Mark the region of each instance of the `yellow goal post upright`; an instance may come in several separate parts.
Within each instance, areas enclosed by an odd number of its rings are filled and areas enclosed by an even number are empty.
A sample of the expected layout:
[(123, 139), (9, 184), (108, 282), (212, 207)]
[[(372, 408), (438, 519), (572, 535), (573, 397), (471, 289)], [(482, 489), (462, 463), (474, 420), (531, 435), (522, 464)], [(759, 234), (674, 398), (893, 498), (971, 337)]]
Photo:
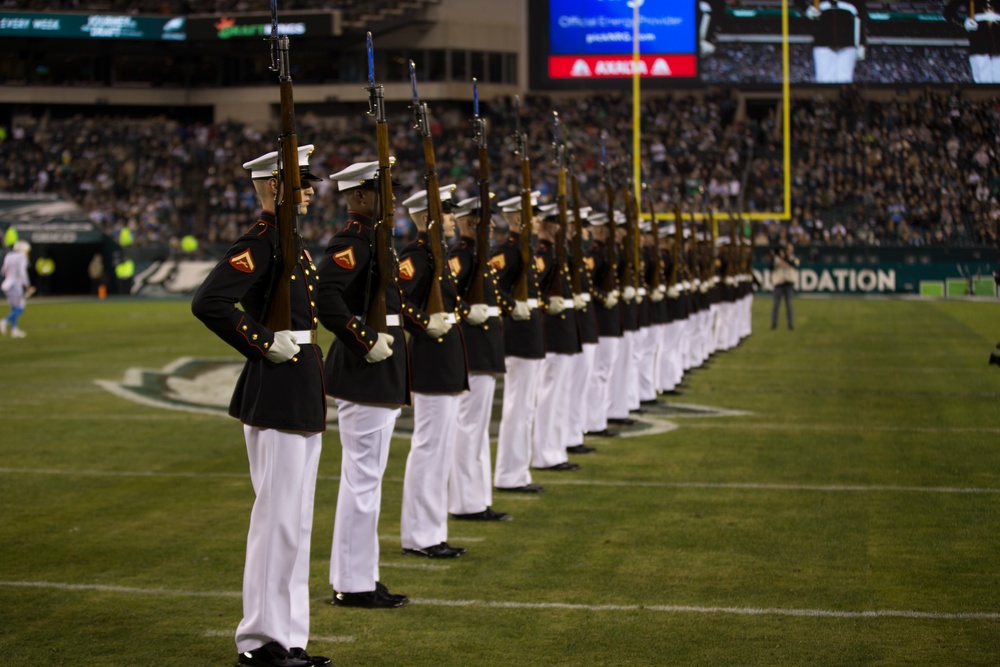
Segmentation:
[[(788, 0), (781, 1), (782, 50), (781, 54), (782, 72), (781, 99), (783, 198), (783, 211), (765, 211), (749, 213), (745, 211), (736, 212), (743, 218), (750, 220), (782, 220), (786, 221), (791, 219), (791, 155), (789, 58), (789, 19)], [(640, 9), (645, 0), (629, 0), (629, 5), (633, 10), (633, 60), (632, 81), (633, 105), (632, 121), (633, 135), (632, 168), (636, 199), (641, 203), (641, 187), (642, 183), (641, 170), (641, 76), (639, 35)], [(649, 213), (642, 213), (640, 204), (640, 216), (644, 219), (649, 217)], [(704, 214), (696, 213), (695, 217), (700, 220), (704, 218)], [(658, 215), (669, 216), (669, 212)]]

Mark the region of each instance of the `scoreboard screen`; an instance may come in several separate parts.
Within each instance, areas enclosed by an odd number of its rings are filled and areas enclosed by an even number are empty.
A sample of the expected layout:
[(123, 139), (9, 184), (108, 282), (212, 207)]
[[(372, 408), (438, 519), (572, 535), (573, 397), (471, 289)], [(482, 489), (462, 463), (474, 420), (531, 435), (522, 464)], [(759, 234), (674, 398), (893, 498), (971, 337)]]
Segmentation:
[[(992, 36), (995, 23), (973, 13), (974, 21), (968, 21), (970, 0), (838, 0), (834, 2), (807, 0), (534, 0), (528, 1), (530, 86), (534, 89), (623, 89), (637, 68), (646, 88), (669, 88), (719, 85), (771, 89), (779, 88), (786, 76), (791, 85), (842, 85), (848, 83), (881, 86), (924, 84), (1000, 84), (1000, 75), (989, 62), (1000, 57), (1000, 44)], [(638, 35), (640, 60), (633, 60), (633, 15), (635, 2), (639, 3)], [(789, 32), (784, 37), (782, 15), (787, 11)], [(789, 58), (786, 71), (782, 54), (786, 38)]]

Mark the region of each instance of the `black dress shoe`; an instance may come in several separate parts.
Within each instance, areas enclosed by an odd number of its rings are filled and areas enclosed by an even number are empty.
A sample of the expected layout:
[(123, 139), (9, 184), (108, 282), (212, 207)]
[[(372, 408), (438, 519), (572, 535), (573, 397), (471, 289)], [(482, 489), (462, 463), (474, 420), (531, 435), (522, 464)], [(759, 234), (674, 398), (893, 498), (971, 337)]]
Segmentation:
[(376, 593), (383, 598), (388, 600), (397, 602), (404, 605), (409, 603), (409, 598), (403, 594), (394, 594), (389, 591), (385, 585), (377, 581), (376, 584)]
[(576, 470), (580, 468), (580, 464), (572, 463), (567, 461), (552, 466), (541, 468), (533, 468), (537, 470), (554, 471), (569, 471)]
[(333, 664), (329, 658), (322, 656), (310, 656), (303, 648), (297, 647), (289, 649), (289, 653), (295, 658), (306, 661), (310, 665), (314, 667), (329, 667)]
[(454, 547), (445, 542), (425, 548), (403, 548), (402, 552), (406, 555), (415, 555), (422, 556), (434, 559), (448, 559), (460, 557), (466, 553), (465, 549), (461, 547)]
[(483, 511), (474, 513), (462, 514), (450, 514), (451, 517), (458, 520), (481, 521), (510, 521), (514, 518), (508, 513), (494, 511), (489, 506)]
[(277, 642), (270, 642), (254, 650), (238, 653), (237, 667), (311, 667), (311, 663), (294, 656)]
[(613, 424), (627, 426), (634, 425), (636, 422), (636, 420), (627, 417), (625, 418), (608, 418), (608, 423)]
[(566, 448), (568, 453), (577, 454), (586, 454), (591, 453), (596, 451), (596, 447), (591, 447), (581, 444), (573, 446)]
[(540, 493), (544, 491), (544, 487), (539, 485), (528, 484), (523, 486), (513, 487), (494, 487), (496, 491), (503, 492), (537, 493)]
[(336, 607), (349, 607), (375, 609), (380, 608), (398, 608), (409, 602), (407, 597), (389, 594), (383, 585), (380, 590), (378, 583), (377, 588), (373, 591), (349, 593), (345, 592), (335, 592), (332, 603)]
[(618, 431), (612, 431), (606, 428), (600, 431), (590, 431), (583, 434), (587, 437), (602, 437), (607, 438), (620, 436)]

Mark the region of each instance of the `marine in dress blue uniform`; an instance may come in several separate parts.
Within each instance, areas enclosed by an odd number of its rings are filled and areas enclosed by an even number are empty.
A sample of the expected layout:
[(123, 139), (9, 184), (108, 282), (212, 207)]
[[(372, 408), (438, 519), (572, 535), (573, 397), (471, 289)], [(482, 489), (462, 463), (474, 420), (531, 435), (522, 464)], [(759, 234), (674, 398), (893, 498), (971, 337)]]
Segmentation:
[[(277, 151), (243, 164), (250, 172), (263, 209), (258, 220), (243, 233), (198, 289), (192, 301), (192, 312), (211, 330), (246, 358), (229, 407), (229, 414), (243, 422), (251, 479), (255, 495), (248, 534), (243, 586), (243, 618), (235, 634), (239, 665), (330, 665), (328, 659), (304, 653), (309, 635), (309, 559), (315, 485), (326, 415), (322, 351), (315, 343), (316, 309), (313, 295), (317, 273), (307, 251), (301, 250), (290, 283), (292, 331), (270, 331), (262, 322), (275, 276), (280, 269), (279, 235), (273, 207), (278, 190)], [(312, 192), (307, 171), (303, 176), (303, 205), (307, 206)], [(311, 145), (299, 147), (299, 164), (307, 170)]]
[(503, 403), (493, 484), (497, 490), (536, 493), (544, 489), (540, 485), (533, 485), (530, 470), (533, 427), (536, 415), (538, 386), (545, 352), (542, 313), (539, 308), (539, 294), (534, 257), (528, 268), (528, 297), (526, 302), (515, 301), (513, 293), (517, 278), (522, 266), (520, 251), (521, 215), (534, 215), (539, 192), (531, 194), (532, 211), (522, 213), (520, 196), (498, 203), (506, 218), (509, 230), (506, 240), (496, 248), (489, 263), (497, 270), (497, 284), (502, 302), (514, 305), (504, 318), (505, 374)]
[(579, 464), (569, 462), (566, 447), (567, 432), (569, 427), (570, 379), (574, 357), (582, 354), (582, 346), (573, 298), (571, 279), (566, 265), (557, 263), (556, 245), (558, 237), (558, 205), (549, 205), (544, 211), (538, 233), (539, 240), (536, 252), (539, 292), (545, 298), (544, 330), (545, 350), (537, 397), (537, 415), (534, 421), (531, 466), (536, 469), (564, 472), (579, 469)]
[[(490, 264), (483, 276), (476, 276), (478, 260), (477, 252), (476, 227), (480, 222), (481, 198), (473, 197), (457, 202), (454, 212), (460, 237), (450, 253), (449, 264), (457, 291), (469, 305), (468, 315), (459, 323), (465, 339), (469, 372), (469, 391), (460, 395), (455, 448), (451, 474), (449, 478), (449, 512), (455, 520), (508, 521), (512, 518), (508, 513), (492, 510), (492, 470), (489, 429), (497, 377), (505, 373), (503, 320), (501, 314), (501, 298), (498, 290), (496, 269)], [(482, 281), (483, 302), (474, 304), (468, 297), (474, 280)]]
[[(404, 478), (401, 520), (401, 541), (404, 553), (432, 558), (455, 558), (465, 554), (466, 549), (448, 544), (448, 484), (454, 452), (459, 399), (469, 386), (464, 337), (461, 328), (454, 326), (464, 309), (451, 278), (450, 269), (435, 265), (428, 229), (429, 225), (439, 225), (442, 242), (454, 234), (454, 217), (442, 209), (440, 221), (428, 218), (428, 192), (422, 189), (403, 202), (418, 229), (418, 237), (404, 248), (400, 255), (400, 275), (406, 313), (411, 316), (407, 321), (411, 367), (414, 427)], [(443, 312), (426, 313), (429, 295), (435, 280), (440, 289)], [(455, 185), (438, 187), (443, 209), (450, 208), (450, 197)], [(438, 248), (443, 260), (446, 250)]]
[(406, 596), (391, 594), (380, 581), (378, 530), (382, 480), (387, 463), (391, 437), (401, 406), (409, 403), (409, 377), (407, 351), (402, 328), (402, 295), (396, 279), (395, 259), (392, 279), (385, 291), (387, 333), (377, 333), (366, 321), (372, 297), (379, 284), (374, 214), (377, 195), (375, 184), (378, 162), (357, 163), (331, 176), (348, 203), (348, 224), (330, 240), (319, 264), (318, 306), (320, 322), (336, 336), (328, 352), (326, 367), (326, 393), (335, 400), (338, 412), (338, 427), (342, 449), (342, 463), (331, 554), (330, 582), (334, 590), (333, 605), (345, 607), (385, 608), (398, 607), (407, 602)]

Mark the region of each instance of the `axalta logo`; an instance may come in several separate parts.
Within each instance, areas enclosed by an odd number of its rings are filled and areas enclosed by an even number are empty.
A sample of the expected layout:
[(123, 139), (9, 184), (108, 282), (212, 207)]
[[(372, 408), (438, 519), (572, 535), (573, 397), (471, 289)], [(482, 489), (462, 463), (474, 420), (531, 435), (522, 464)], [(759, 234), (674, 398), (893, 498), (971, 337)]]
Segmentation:
[[(271, 23), (255, 24), (237, 24), (237, 20), (229, 17), (221, 17), (214, 25), (217, 31), (217, 38), (222, 39), (257, 37), (265, 37), (271, 34), (272, 27)], [(305, 35), (307, 30), (305, 23), (278, 23), (278, 35)]]
[(695, 77), (697, 73), (696, 60), (693, 55), (671, 55), (653, 56), (649, 55), (636, 60), (628, 56), (615, 57), (607, 56), (552, 56), (549, 60), (549, 73), (551, 78), (580, 78), (631, 77), (637, 72), (642, 77), (685, 78)]

